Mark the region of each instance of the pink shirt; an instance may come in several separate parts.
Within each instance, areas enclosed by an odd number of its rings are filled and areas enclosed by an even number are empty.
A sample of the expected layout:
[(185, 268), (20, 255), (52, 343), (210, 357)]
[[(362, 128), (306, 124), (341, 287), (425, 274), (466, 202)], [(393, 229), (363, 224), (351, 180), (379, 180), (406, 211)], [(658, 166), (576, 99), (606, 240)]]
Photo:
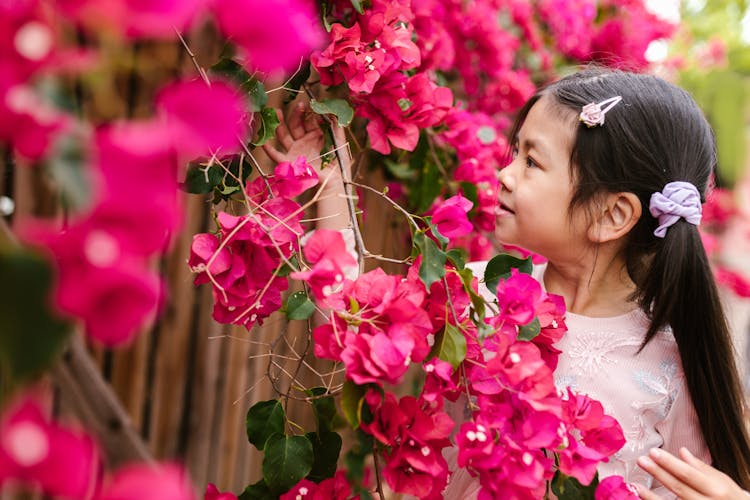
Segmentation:
[[(621, 425), (627, 442), (621, 450), (598, 468), (600, 479), (610, 475), (622, 475), (626, 481), (639, 483), (652, 489), (664, 498), (675, 498), (666, 489), (652, 482), (652, 477), (636, 465), (637, 458), (647, 453), (650, 448), (659, 447), (675, 454), (683, 445), (701, 459), (710, 462), (710, 458), (685, 381), (677, 346), (670, 329), (660, 331), (641, 352), (637, 352), (648, 328), (649, 321), (643, 310), (637, 309), (623, 315), (606, 318), (593, 318), (570, 313), (566, 314), (567, 333), (555, 347), (562, 350), (554, 377), (559, 391), (569, 387), (600, 401), (606, 412), (616, 418)], [(475, 498), (479, 488), (478, 482), (463, 470), (458, 469), (444, 493), (444, 498)], [(486, 263), (470, 263), (475, 276), (483, 276)], [(540, 266), (534, 269), (534, 277), (541, 282), (545, 266)], [(490, 291), (480, 284), (480, 292), (487, 300), (494, 300)], [(455, 455), (449, 457), (451, 466), (455, 466)]]

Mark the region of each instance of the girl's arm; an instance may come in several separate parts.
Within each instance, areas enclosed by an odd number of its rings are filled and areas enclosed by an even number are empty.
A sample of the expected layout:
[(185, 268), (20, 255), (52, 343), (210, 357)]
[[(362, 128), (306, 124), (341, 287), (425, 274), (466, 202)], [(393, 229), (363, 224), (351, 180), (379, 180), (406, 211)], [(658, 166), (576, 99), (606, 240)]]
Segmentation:
[[(324, 185), (317, 204), (317, 228), (339, 230), (351, 227), (344, 187), (339, 166), (335, 158), (335, 153), (328, 153), (335, 159), (322, 169), (321, 150), (324, 144), (324, 136), (319, 124), (319, 115), (314, 114), (303, 102), (294, 104), (287, 121), (281, 112), (278, 113), (280, 122), (276, 130), (278, 148), (266, 142), (263, 147), (266, 153), (272, 160), (278, 163), (286, 161), (293, 162), (301, 155), (306, 157), (307, 161), (318, 173), (321, 185)], [(344, 129), (336, 124), (334, 132), (338, 144), (346, 144)], [(349, 150), (345, 147), (341, 154), (349, 156)]]
[[(683, 446), (679, 451), (681, 459), (662, 449), (652, 449), (648, 456), (643, 456), (638, 459), (638, 465), (649, 473), (665, 487), (680, 498), (684, 500), (703, 499), (749, 500), (750, 495), (739, 487), (730, 477), (697, 458)], [(660, 496), (640, 485), (635, 485), (641, 498), (645, 500), (660, 500)]]

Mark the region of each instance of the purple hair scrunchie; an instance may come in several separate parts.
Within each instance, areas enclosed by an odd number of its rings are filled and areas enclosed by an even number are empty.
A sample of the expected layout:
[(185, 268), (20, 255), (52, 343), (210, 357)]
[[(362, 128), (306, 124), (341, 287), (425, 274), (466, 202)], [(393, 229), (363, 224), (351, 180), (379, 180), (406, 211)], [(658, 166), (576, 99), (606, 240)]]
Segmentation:
[(652, 216), (658, 219), (659, 225), (654, 232), (655, 237), (664, 238), (668, 228), (682, 218), (694, 225), (699, 225), (702, 215), (702, 209), (699, 191), (692, 183), (680, 181), (674, 181), (666, 184), (662, 191), (653, 193), (650, 199), (649, 209)]

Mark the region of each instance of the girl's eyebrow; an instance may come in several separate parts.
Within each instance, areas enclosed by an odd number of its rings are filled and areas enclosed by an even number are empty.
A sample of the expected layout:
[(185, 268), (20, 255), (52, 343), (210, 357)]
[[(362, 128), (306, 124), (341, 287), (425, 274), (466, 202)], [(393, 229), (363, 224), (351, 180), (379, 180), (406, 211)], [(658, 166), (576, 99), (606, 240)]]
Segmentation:
[[(545, 146), (544, 141), (532, 138), (524, 138), (523, 142), (523, 146), (527, 149), (533, 149), (549, 160), (550, 157), (548, 150)], [(515, 142), (517, 144), (520, 142), (517, 136)]]

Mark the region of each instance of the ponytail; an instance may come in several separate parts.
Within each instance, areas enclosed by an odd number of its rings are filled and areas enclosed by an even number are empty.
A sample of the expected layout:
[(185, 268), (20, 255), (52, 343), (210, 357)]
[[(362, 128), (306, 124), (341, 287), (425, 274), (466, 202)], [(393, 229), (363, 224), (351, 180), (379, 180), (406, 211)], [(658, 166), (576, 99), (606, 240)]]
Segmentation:
[(697, 228), (683, 220), (670, 227), (654, 255), (647, 272), (641, 274), (639, 305), (646, 311), (650, 311), (652, 321), (642, 347), (652, 339), (662, 327), (671, 326), (679, 350), (687, 386), (699, 420), (700, 426), (715, 467), (727, 474), (744, 489), (750, 489), (750, 441), (744, 419), (744, 397), (736, 366), (733, 345), (714, 279)]

